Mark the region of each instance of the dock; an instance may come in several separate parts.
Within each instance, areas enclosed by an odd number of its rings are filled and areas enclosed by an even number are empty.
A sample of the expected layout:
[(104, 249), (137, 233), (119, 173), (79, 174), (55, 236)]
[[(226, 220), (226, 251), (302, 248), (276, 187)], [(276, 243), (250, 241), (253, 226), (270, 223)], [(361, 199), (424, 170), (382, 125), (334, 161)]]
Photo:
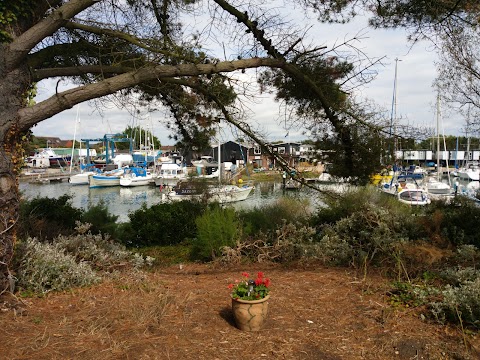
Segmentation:
[(28, 169), (20, 175), (19, 180), (22, 182), (28, 182), (34, 184), (43, 184), (56, 183), (60, 182), (67, 181), (69, 177), (77, 172), (68, 173), (59, 169), (55, 169), (50, 168), (46, 169), (31, 169), (33, 170)]

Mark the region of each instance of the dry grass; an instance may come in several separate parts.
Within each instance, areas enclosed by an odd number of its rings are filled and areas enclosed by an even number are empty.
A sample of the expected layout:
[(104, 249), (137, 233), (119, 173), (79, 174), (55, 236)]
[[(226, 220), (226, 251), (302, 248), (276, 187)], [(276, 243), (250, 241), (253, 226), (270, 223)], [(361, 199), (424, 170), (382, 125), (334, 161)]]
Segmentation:
[[(92, 287), (26, 300), (16, 308), (27, 308), (21, 315), (4, 306), (0, 316), (0, 354), (2, 359), (254, 359), (262, 358), (283, 359), (477, 359), (480, 355), (478, 351), (479, 339), (473, 335), (468, 337), (468, 349), (464, 346), (461, 330), (420, 320), (419, 309), (394, 309), (389, 306), (385, 294), (387, 279), (370, 275), (367, 281), (362, 281), (346, 270), (320, 267), (306, 269), (251, 266), (239, 269), (189, 264), (181, 269), (177, 266), (159, 269), (154, 272), (121, 277)], [(272, 279), (270, 313), (264, 329), (256, 333), (242, 332), (234, 326), (227, 287), (244, 270), (253, 273), (261, 269)], [(4, 299), (9, 304), (15, 299)]]

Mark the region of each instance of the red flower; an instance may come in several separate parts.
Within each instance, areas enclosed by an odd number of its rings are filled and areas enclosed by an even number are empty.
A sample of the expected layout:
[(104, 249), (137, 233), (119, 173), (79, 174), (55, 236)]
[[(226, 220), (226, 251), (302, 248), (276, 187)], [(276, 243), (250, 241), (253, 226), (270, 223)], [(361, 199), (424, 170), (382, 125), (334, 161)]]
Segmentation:
[(229, 288), (230, 290), (234, 288), (234, 284), (229, 284), (228, 286), (228, 290)]
[(249, 278), (249, 274), (247, 272), (243, 272), (242, 275), (244, 277)]
[(262, 284), (263, 280), (261, 278), (257, 278), (255, 281), (255, 285), (257, 286)]
[(264, 275), (264, 273), (262, 272), (258, 272), (257, 275), (258, 279), (263, 279)]
[(269, 287), (271, 282), (269, 278), (265, 278), (267, 279), (264, 279), (263, 284), (267, 287)]

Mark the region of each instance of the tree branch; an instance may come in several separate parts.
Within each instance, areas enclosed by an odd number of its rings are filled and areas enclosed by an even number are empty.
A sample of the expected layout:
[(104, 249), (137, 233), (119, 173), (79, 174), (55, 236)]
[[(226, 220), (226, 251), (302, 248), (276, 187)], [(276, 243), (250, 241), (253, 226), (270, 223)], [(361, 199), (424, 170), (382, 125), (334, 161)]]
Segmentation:
[(227, 72), (231, 72), (242, 69), (263, 67), (280, 68), (285, 65), (283, 60), (264, 58), (252, 58), (242, 60), (221, 62), (214, 64), (184, 64), (176, 66), (161, 65), (157, 66), (149, 66), (133, 71), (115, 76), (95, 83), (82, 86), (59, 93), (33, 106), (19, 110), (19, 127), (23, 130), (27, 130), (37, 123), (65, 110), (70, 108), (79, 103), (96, 98), (112, 94), (120, 90), (137, 85), (141, 83), (153, 80), (165, 78), (188, 76), (196, 76)]
[(6, 60), (7, 69), (11, 69), (18, 65), (27, 54), (39, 43), (45, 38), (53, 34), (66, 23), (66, 21), (101, 0), (70, 0), (58, 8), (52, 11), (52, 13), (26, 31), (14, 40), (8, 45), (9, 49), (8, 53), (12, 55)]

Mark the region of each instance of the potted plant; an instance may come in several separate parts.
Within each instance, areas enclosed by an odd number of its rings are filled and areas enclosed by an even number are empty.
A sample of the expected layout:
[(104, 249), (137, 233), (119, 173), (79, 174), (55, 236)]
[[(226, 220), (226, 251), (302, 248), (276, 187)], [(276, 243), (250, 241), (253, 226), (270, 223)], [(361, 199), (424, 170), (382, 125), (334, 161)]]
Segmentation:
[(268, 313), (268, 306), (270, 279), (264, 277), (264, 272), (257, 272), (257, 279), (251, 279), (249, 273), (243, 272), (241, 281), (236, 281), (236, 284), (230, 284), (229, 287), (232, 291), (231, 295), (232, 299), (232, 309), (236, 325), (240, 330), (249, 331), (257, 331), (261, 329)]

